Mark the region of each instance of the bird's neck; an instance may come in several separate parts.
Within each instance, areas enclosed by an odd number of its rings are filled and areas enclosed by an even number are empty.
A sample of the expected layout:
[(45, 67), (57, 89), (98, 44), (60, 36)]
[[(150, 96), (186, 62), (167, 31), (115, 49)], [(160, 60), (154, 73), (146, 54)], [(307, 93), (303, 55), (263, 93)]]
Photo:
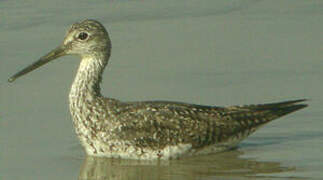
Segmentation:
[(93, 100), (94, 97), (94, 99), (102, 96), (100, 90), (100, 84), (102, 80), (102, 75), (108, 59), (110, 57), (107, 55), (101, 54), (97, 54), (94, 56), (83, 56), (80, 64), (74, 81), (72, 85), (69, 97), (70, 101), (75, 101), (76, 99), (81, 100)]

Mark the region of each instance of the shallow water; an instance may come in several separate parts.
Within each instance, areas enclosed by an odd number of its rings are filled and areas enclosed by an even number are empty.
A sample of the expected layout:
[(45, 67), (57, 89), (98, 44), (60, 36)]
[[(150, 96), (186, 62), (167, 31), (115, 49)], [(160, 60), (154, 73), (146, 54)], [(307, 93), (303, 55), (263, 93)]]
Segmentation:
[[(322, 105), (323, 50), (322, 23), (323, 18), (322, 1), (292, 0), (277, 3), (269, 1), (223, 1), (222, 3), (210, 0), (147, 1), (143, 0), (131, 1), (121, 0), (99, 1), (95, 3), (88, 1), (22, 1), (0, 1), (0, 30), (1, 34), (0, 51), (0, 179), (173, 179), (263, 179), (322, 179), (323, 156)], [(64, 57), (18, 80), (12, 84), (7, 83), (7, 78), (11, 75), (40, 57), (59, 44), (71, 23), (90, 17), (99, 20), (108, 28), (113, 44), (112, 58), (104, 75), (103, 94), (126, 101), (159, 99), (222, 106), (227, 105), (261, 103), (302, 98), (309, 98), (310, 107), (268, 124), (247, 139), (235, 150), (218, 154), (171, 161), (148, 161), (116, 160), (86, 157), (74, 133), (68, 109), (67, 97), (79, 60), (75, 57)]]

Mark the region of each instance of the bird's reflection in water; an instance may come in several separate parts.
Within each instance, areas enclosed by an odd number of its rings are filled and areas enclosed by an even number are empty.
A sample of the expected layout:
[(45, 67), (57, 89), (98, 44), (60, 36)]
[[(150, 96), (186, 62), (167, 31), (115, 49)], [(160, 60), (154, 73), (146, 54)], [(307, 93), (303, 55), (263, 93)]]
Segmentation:
[(79, 180), (138, 180), (136, 179), (145, 180), (166, 180), (170, 179), (185, 180), (210, 179), (207, 177), (222, 177), (222, 179), (233, 178), (235, 177), (241, 179), (248, 178), (261, 174), (269, 174), (265, 177), (271, 177), (270, 173), (277, 173), (291, 171), (295, 168), (287, 167), (282, 167), (278, 162), (261, 162), (239, 157), (244, 153), (236, 150), (223, 153), (219, 153), (214, 155), (202, 156), (186, 158), (186, 159), (166, 161), (147, 161), (133, 160), (115, 159), (92, 157), (87, 157), (82, 165), (79, 177)]

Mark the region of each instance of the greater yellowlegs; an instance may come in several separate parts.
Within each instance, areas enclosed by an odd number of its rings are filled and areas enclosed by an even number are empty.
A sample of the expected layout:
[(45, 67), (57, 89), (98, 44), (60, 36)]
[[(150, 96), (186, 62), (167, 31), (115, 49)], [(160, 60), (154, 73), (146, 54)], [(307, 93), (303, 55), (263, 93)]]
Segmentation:
[(76, 133), (88, 155), (122, 158), (141, 159), (168, 159), (192, 155), (205, 154), (227, 150), (234, 147), (242, 140), (262, 125), (282, 116), (306, 107), (306, 104), (300, 104), (304, 99), (266, 104), (223, 107), (197, 105), (184, 103), (163, 101), (125, 102), (110, 98), (106, 98), (101, 95), (100, 86), (103, 71), (107, 64), (111, 53), (111, 43), (108, 33), (102, 24), (94, 20), (86, 20), (73, 24), (65, 36), (63, 43), (31, 65), (12, 76), (8, 82), (12, 82), (17, 78), (61, 56), (71, 54), (81, 56), (81, 61), (69, 95), (70, 109)]

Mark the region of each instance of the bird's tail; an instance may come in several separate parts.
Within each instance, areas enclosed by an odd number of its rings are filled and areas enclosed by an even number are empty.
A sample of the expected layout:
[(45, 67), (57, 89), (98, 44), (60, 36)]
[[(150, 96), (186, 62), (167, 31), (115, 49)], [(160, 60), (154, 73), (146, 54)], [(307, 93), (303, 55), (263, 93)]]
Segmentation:
[(231, 124), (235, 124), (233, 129), (231, 126), (231, 133), (230, 131), (231, 136), (237, 136), (239, 139), (239, 136), (246, 137), (263, 125), (273, 120), (288, 114), (304, 108), (308, 106), (307, 104), (301, 103), (306, 101), (306, 99), (301, 99), (297, 100), (287, 101), (282, 102), (263, 104), (254, 105), (238, 106), (233, 106), (228, 108), (231, 109), (231, 113), (227, 115), (233, 118), (230, 119), (235, 122)]
[[(306, 102), (306, 99), (301, 99), (297, 100), (287, 101), (282, 102), (272, 103), (256, 105), (254, 105), (244, 106), (253, 112), (258, 113), (256, 112), (261, 112), (266, 114), (270, 116), (267, 117), (275, 117), (277, 118), (288, 114), (304, 108), (308, 106), (308, 105), (300, 102)], [(267, 119), (270, 121), (269, 119), (274, 120), (270, 118)]]

